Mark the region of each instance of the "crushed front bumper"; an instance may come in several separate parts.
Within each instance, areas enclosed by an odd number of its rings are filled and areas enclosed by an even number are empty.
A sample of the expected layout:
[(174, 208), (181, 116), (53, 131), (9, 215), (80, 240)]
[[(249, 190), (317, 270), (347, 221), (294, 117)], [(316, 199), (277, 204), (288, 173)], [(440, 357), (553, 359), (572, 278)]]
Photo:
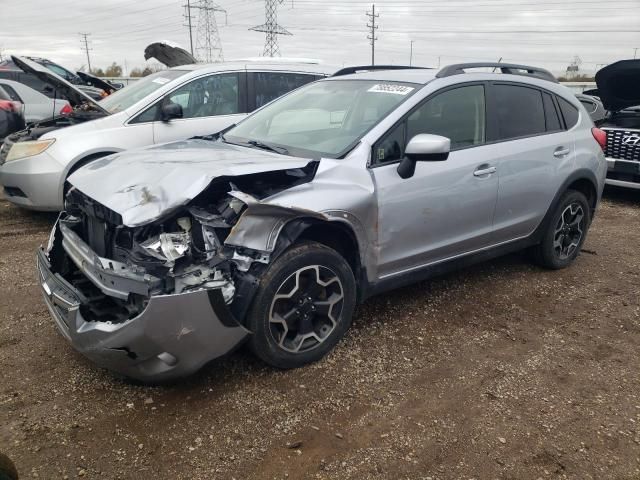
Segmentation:
[(46, 303), (59, 331), (75, 349), (97, 364), (126, 376), (146, 382), (160, 382), (174, 379), (192, 374), (208, 362), (227, 353), (240, 343), (249, 332), (233, 320), (219, 290), (199, 290), (180, 294), (151, 296), (144, 310), (137, 316), (122, 323), (98, 322), (83, 318), (81, 305), (87, 301), (84, 295), (58, 274), (53, 272), (46, 253), (42, 248), (37, 253), (37, 265), (39, 280)]

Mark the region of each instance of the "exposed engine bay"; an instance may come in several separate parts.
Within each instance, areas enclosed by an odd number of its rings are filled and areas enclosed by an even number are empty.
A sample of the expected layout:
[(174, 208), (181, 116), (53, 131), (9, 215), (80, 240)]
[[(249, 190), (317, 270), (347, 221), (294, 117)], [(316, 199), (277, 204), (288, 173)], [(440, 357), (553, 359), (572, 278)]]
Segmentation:
[(249, 203), (256, 202), (295, 185), (309, 182), (315, 174), (318, 162), (310, 162), (306, 167), (233, 177), (218, 177), (203, 192), (187, 204), (148, 224), (132, 227), (124, 225), (120, 215), (72, 187), (66, 198), (66, 210), (60, 216), (59, 227), (50, 240), (49, 257), (52, 269), (86, 297), (80, 308), (86, 321), (121, 323), (138, 315), (146, 306), (151, 296), (176, 294), (204, 289), (219, 292), (235, 319), (241, 321), (245, 316), (258, 283), (259, 275), (278, 252), (267, 252), (224, 244), (241, 217), (250, 208)]

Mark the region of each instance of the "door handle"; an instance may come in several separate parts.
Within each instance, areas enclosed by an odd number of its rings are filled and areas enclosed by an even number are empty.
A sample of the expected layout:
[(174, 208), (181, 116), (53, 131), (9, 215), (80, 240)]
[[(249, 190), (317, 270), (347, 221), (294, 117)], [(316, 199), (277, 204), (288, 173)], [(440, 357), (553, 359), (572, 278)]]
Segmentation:
[(494, 173), (497, 171), (496, 167), (490, 166), (492, 167), (483, 166), (483, 168), (480, 168), (474, 171), (473, 174), (474, 176), (478, 177)]
[(556, 149), (553, 154), (556, 158), (561, 158), (568, 155), (570, 153), (570, 149), (562, 147), (560, 147)]

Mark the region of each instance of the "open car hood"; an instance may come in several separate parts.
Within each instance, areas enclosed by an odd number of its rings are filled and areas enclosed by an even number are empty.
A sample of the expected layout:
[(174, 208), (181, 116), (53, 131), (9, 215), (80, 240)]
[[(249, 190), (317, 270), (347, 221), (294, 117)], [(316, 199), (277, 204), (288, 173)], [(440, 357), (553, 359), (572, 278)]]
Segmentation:
[(13, 62), (21, 69), (27, 73), (30, 73), (36, 76), (41, 80), (49, 84), (53, 85), (56, 90), (68, 100), (74, 109), (84, 105), (88, 106), (92, 109), (106, 114), (110, 114), (90, 97), (73, 85), (51, 71), (45, 67), (38, 64), (24, 57), (12, 56)]
[(103, 90), (108, 93), (117, 90), (114, 86), (110, 84), (106, 81), (94, 75), (80, 71), (75, 72), (83, 81), (87, 83), (92, 87)]
[(598, 94), (605, 108), (610, 111), (618, 111), (633, 106), (640, 105), (640, 59), (635, 60), (622, 60), (607, 66), (597, 72), (595, 78), (598, 89)]
[(95, 161), (79, 169), (69, 177), (69, 182), (84, 194), (121, 215), (124, 225), (132, 227), (152, 222), (186, 204), (206, 189), (213, 180), (220, 177), (228, 177), (231, 183), (236, 176), (283, 170), (299, 169), (308, 165), (311, 160), (214, 141), (198, 139), (193, 139), (114, 154)]
[(170, 68), (185, 65), (199, 63), (189, 52), (177, 45), (166, 41), (152, 43), (145, 48), (144, 57), (147, 60), (154, 58), (163, 64)]

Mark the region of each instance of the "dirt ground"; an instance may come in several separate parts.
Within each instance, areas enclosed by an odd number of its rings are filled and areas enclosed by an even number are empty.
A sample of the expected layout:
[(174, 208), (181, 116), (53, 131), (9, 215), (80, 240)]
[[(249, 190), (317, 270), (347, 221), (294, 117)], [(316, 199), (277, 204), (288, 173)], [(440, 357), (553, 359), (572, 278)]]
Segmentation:
[(159, 388), (128, 384), (99, 369), (74, 352), (54, 328), (35, 282), (34, 251), (46, 238), (54, 216), (24, 212), (0, 199), (0, 450), (12, 456), (23, 478), (180, 479), (535, 479), (640, 479), (640, 254), (640, 192), (609, 190), (593, 225), (583, 253), (571, 268), (551, 273), (532, 266), (523, 255), (514, 255), (371, 299), (357, 310), (354, 327), (332, 355), (315, 365), (293, 371), (278, 371), (264, 366), (241, 350), (182, 383)]

